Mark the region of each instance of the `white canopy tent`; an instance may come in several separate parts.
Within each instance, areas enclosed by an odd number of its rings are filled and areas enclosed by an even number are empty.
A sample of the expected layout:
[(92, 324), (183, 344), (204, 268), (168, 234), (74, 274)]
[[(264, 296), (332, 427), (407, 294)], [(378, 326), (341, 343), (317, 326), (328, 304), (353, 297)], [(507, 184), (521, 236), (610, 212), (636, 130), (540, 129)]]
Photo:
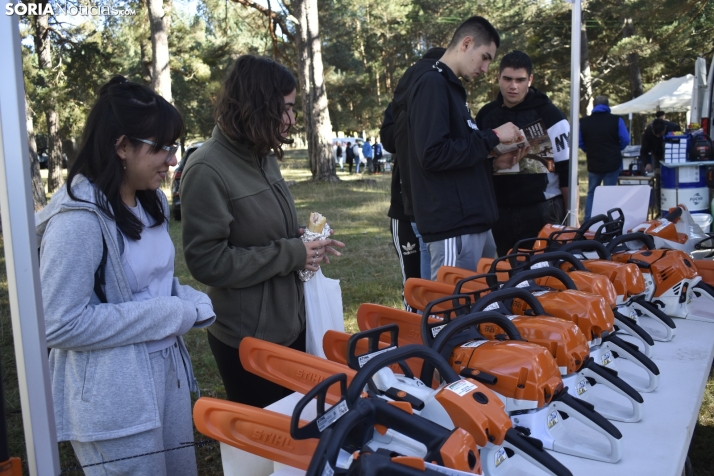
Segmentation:
[(689, 74), (687, 76), (674, 78), (659, 83), (642, 95), (627, 102), (611, 107), (611, 113), (619, 115), (626, 115), (632, 113), (654, 113), (659, 110), (667, 112), (684, 112), (688, 111), (691, 105), (692, 93), (695, 79), (693, 75)]

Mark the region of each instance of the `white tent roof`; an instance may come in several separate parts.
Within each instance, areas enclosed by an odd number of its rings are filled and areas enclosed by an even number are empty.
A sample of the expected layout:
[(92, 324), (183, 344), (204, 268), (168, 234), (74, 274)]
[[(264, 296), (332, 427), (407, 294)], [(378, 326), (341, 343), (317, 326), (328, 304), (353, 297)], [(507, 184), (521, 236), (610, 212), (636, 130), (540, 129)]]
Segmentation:
[(690, 74), (684, 77), (673, 78), (659, 83), (642, 95), (630, 101), (611, 107), (611, 113), (619, 115), (625, 115), (631, 113), (653, 113), (659, 110), (670, 112), (683, 112), (688, 110), (690, 106), (694, 81), (694, 76)]

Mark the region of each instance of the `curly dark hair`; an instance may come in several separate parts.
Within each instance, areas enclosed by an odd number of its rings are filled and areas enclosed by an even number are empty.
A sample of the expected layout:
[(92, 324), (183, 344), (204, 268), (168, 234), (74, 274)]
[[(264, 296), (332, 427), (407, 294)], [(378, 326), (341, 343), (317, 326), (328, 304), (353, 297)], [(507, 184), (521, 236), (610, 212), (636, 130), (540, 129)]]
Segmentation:
[(282, 144), (291, 144), (294, 140), (283, 137), (282, 132), (284, 128), (283, 115), (286, 109), (284, 98), (296, 89), (297, 83), (291, 72), (284, 66), (269, 58), (246, 55), (241, 55), (232, 65), (224, 81), (218, 97), (214, 117), (225, 135), (234, 140), (251, 144), (256, 154), (262, 157), (273, 151), (279, 160), (283, 155)]
[[(155, 153), (161, 151), (163, 146), (173, 145), (183, 132), (184, 123), (178, 111), (162, 97), (146, 86), (129, 81), (122, 76), (116, 76), (100, 88), (99, 95), (87, 118), (80, 146), (75, 160), (68, 173), (67, 190), (71, 198), (82, 201), (74, 195), (71, 185), (75, 176), (82, 174), (94, 184), (97, 204), (104, 214), (115, 220), (118, 227), (124, 235), (133, 240), (140, 240), (143, 224), (122, 201), (120, 191), (125, 175), (122, 162), (116, 152), (115, 145), (122, 135), (135, 147), (144, 145), (137, 138), (150, 138), (157, 144), (150, 149)], [(158, 226), (166, 221), (159, 192), (152, 190), (136, 190), (136, 196), (144, 209), (154, 220), (153, 226)]]

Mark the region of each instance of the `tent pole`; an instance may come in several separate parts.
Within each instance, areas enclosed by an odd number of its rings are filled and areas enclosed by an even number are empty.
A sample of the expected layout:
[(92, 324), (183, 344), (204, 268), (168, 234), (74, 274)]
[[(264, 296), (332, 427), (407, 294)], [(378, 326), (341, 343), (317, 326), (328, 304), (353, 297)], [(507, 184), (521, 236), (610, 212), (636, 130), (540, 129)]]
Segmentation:
[(0, 36), (0, 62), (7, 70), (0, 78), (0, 208), (2, 212), (2, 230), (6, 263), (9, 300), (24, 431), (30, 475), (57, 475), (60, 471), (54, 414), (50, 385), (42, 299), (40, 291), (38, 245), (35, 230), (33, 203), (30, 186), (30, 165), (25, 113), (25, 101), (18, 16), (1, 15)]
[(581, 0), (564, 0), (572, 5), (571, 32), (571, 97), (570, 120), (571, 129), (570, 140), (570, 166), (569, 189), (570, 194), (569, 203), (568, 225), (573, 226), (577, 225), (578, 215), (578, 210), (576, 206), (579, 202), (578, 169), (579, 132), (580, 82), (581, 36)]

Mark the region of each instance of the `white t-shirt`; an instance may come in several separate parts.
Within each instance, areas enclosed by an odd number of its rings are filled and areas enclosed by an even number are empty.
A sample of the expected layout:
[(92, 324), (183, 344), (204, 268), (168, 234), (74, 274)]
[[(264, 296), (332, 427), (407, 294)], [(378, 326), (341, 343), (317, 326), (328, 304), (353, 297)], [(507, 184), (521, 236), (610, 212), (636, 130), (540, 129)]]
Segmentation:
[[(138, 199), (136, 207), (128, 207), (140, 220), (144, 226), (140, 240), (132, 240), (122, 234), (124, 241), (124, 250), (122, 256), (122, 265), (134, 298), (137, 302), (163, 296), (171, 296), (174, 273), (174, 267), (175, 249), (165, 225), (151, 227), (155, 220), (145, 212)], [(170, 336), (158, 341), (146, 342), (149, 352), (154, 352), (170, 346), (176, 341), (176, 336)]]

